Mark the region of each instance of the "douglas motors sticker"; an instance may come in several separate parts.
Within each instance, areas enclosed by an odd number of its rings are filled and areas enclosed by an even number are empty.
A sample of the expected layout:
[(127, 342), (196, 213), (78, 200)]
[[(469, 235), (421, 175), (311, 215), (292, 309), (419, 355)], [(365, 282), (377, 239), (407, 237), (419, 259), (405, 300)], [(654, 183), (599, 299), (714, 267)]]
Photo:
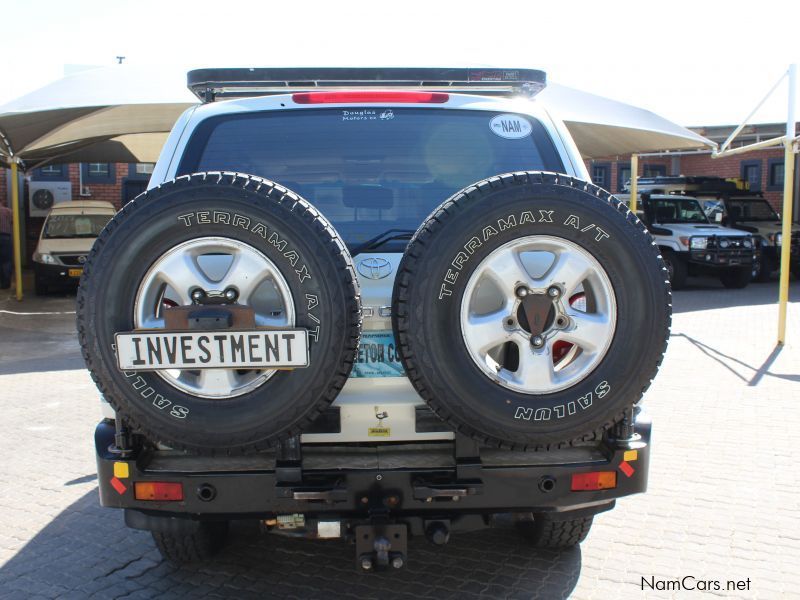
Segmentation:
[(492, 118), (490, 122), (490, 128), (492, 132), (500, 137), (507, 139), (520, 139), (530, 135), (532, 128), (530, 122), (518, 115), (512, 114), (501, 114)]
[(386, 109), (381, 111), (370, 109), (360, 109), (356, 110), (342, 110), (342, 121), (386, 121), (394, 119), (395, 116), (392, 109)]

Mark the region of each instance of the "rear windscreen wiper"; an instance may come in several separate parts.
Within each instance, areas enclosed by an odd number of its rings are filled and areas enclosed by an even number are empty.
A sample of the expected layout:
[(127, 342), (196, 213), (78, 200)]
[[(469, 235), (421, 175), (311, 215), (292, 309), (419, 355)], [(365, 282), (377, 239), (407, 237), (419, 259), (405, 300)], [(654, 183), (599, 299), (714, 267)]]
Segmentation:
[(356, 256), (362, 252), (378, 248), (389, 242), (396, 240), (410, 240), (416, 230), (404, 229), (389, 229), (374, 237), (362, 243), (352, 247), (350, 250), (352, 256)]

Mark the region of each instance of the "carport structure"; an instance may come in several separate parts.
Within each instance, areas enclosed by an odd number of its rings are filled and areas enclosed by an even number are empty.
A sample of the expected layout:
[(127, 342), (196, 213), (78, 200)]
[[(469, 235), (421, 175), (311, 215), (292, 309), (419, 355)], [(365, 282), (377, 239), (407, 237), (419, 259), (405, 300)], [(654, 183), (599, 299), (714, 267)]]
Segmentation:
[[(96, 161), (101, 162), (155, 162), (168, 133), (180, 114), (197, 101), (184, 85), (184, 74), (127, 66), (116, 66), (89, 70), (61, 79), (0, 108), (0, 161), (11, 165), (12, 173), (12, 197), (14, 217), (14, 243), (17, 299), (22, 300), (19, 188), (17, 173), (49, 164)], [(712, 148), (714, 144), (696, 133), (643, 109), (551, 83), (536, 99), (565, 122), (582, 156), (586, 158), (619, 154)], [(408, 82), (418, 86), (422, 82)]]
[(126, 66), (86, 70), (66, 77), (0, 107), (0, 162), (10, 164), (14, 223), (14, 262), (16, 277), (16, 298), (21, 301), (23, 295), (21, 273), (21, 227), (18, 171), (26, 172), (46, 164), (85, 162), (155, 162), (173, 124), (181, 113), (196, 102), (191, 93), (183, 86), (180, 72), (158, 71)]

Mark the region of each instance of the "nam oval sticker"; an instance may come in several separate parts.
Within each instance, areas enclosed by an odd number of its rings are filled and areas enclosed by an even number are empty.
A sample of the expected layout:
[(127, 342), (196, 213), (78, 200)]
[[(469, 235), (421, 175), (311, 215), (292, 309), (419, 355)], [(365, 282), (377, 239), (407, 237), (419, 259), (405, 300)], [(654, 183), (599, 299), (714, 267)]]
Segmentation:
[(492, 118), (490, 122), (490, 128), (492, 132), (501, 137), (507, 139), (518, 139), (526, 137), (530, 135), (532, 128), (531, 123), (519, 115), (511, 114), (501, 114)]

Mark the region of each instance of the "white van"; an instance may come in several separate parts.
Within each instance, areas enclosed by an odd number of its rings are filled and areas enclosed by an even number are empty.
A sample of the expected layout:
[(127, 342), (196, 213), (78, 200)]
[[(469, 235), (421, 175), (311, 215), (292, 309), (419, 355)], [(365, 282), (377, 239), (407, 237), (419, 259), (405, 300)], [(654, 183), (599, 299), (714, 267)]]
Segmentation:
[(81, 200), (58, 204), (51, 209), (45, 221), (36, 250), (33, 256), (35, 277), (35, 291), (37, 295), (43, 295), (53, 288), (73, 287), (77, 284), (82, 273), (86, 257), (100, 232), (117, 210), (110, 202)]

